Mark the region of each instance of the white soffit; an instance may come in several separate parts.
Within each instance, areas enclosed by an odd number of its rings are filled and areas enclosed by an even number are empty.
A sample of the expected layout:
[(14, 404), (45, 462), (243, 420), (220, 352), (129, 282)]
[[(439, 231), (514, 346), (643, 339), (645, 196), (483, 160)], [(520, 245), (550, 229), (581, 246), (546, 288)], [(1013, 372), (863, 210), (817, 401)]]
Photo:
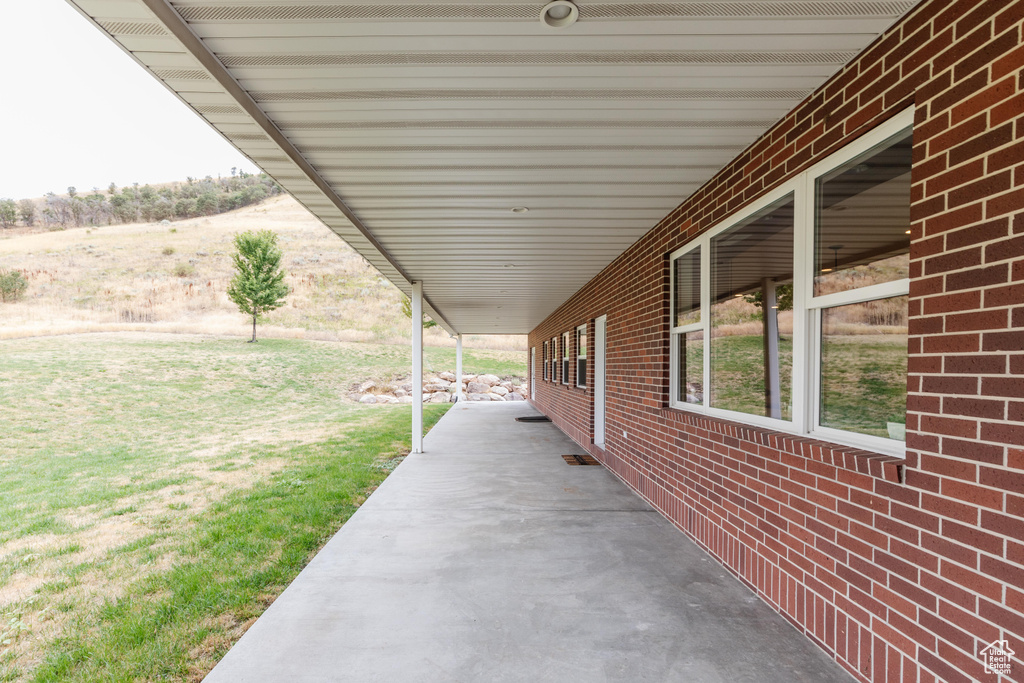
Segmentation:
[(213, 2), (150, 0), (68, 0), (408, 295), (411, 280), (423, 280), (428, 311), (452, 333), (527, 333), (650, 228), (916, 4), (917, 0), (767, 0), (663, 2), (579, 1), (579, 21), (557, 30), (539, 21), (544, 2), (396, 2), (228, 0)]

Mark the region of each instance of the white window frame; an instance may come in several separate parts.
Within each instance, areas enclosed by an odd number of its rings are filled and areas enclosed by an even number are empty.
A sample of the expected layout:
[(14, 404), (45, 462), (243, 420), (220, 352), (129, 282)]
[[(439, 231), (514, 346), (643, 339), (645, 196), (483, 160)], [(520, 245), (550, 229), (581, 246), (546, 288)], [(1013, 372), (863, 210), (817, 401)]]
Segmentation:
[(578, 388), (586, 388), (585, 372), (581, 382), (581, 374), (579, 371), (579, 363), (582, 359), (586, 363), (586, 356), (580, 354), (581, 347), (580, 340), (581, 335), (587, 336), (587, 323), (576, 327), (575, 332), (576, 362), (576, 377), (575, 386)]
[[(670, 255), (670, 406), (676, 408), (864, 449), (905, 458), (905, 442), (820, 426), (821, 315), (826, 308), (909, 294), (909, 278), (821, 296), (813, 296), (815, 220), (815, 180), (836, 168), (913, 127), (913, 109), (907, 109), (729, 217)], [(790, 194), (794, 198), (794, 261), (792, 419), (788, 421), (708, 406), (710, 387), (711, 240)], [(701, 248), (700, 269), (700, 322), (675, 328), (676, 258), (697, 249)], [(679, 401), (678, 350), (680, 334), (703, 330), (704, 338), (702, 404)]]
[(560, 361), (560, 357), (558, 351), (558, 337), (553, 337), (551, 340), (551, 346), (552, 354), (550, 359), (551, 365), (551, 370), (549, 380), (553, 383), (557, 383), (558, 379), (557, 372)]
[(561, 334), (561, 347), (562, 354), (559, 360), (561, 367), (561, 383), (564, 385), (570, 385), (571, 347), (570, 342), (572, 334), (567, 331)]
[(548, 380), (549, 366), (548, 367), (549, 341), (544, 341), (542, 344), (542, 380)]

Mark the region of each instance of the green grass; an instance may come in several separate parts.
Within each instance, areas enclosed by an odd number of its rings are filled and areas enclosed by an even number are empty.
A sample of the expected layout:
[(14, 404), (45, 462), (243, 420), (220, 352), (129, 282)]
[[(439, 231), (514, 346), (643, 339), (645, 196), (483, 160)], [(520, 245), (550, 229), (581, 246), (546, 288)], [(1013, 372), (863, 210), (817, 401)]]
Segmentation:
[[(0, 617), (23, 626), (0, 648), (0, 681), (113, 680), (181, 680), (201, 677), (238, 635), (246, 621), (259, 613), (385, 476), (409, 444), (409, 406), (361, 406), (345, 399), (354, 383), (408, 373), (408, 350), (400, 347), (271, 339), (253, 345), (235, 340), (92, 335), (0, 341), (0, 516)], [(466, 372), (522, 373), (521, 354), (480, 350), (466, 354)], [(429, 349), (426, 357), (438, 370), (450, 368), (448, 349)], [(426, 406), (426, 423), (433, 424), (448, 406)]]
[[(821, 422), (823, 426), (870, 435), (888, 437), (886, 422), (904, 422), (906, 401), (906, 337), (899, 335), (834, 335), (827, 338), (823, 346), (822, 401)], [(757, 415), (765, 415), (762, 337), (753, 335), (718, 337), (712, 340), (712, 406)], [(792, 339), (784, 336), (780, 341), (780, 371), (783, 417), (788, 420), (790, 413), (792, 366)]]

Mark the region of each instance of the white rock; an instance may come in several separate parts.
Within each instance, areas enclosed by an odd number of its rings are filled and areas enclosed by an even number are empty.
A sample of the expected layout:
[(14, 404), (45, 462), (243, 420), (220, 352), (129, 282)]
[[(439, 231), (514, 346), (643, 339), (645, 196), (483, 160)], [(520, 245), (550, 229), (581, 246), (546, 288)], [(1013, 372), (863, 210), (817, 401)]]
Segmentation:
[(370, 394), (364, 394), (359, 400), (360, 403), (365, 404), (373, 404), (377, 403), (377, 399), (374, 395)]
[(430, 400), (431, 403), (447, 403), (450, 399), (450, 394), (446, 391), (439, 391), (441, 392), (436, 392), (431, 395)]
[(471, 375), (463, 374), (462, 377), (462, 381), (463, 383), (467, 383), (472, 381), (476, 379), (476, 375)]
[(408, 396), (409, 392), (401, 388), (399, 388), (394, 391), (395, 396), (400, 398), (404, 396)]
[(448, 384), (439, 381), (430, 383), (424, 385), (423, 390), (426, 393), (434, 393), (442, 391), (447, 392), (448, 390)]
[(479, 375), (476, 379), (477, 382), (485, 383), (490, 386), (494, 386), (500, 382), (500, 378), (494, 375), (488, 374), (482, 374), (484, 375)]
[(384, 398), (388, 404), (398, 404), (399, 400), (397, 397), (388, 395), (390, 396), (378, 397), (378, 401), (379, 403), (381, 398)]
[(357, 391), (364, 394), (376, 386), (375, 382), (371, 380), (367, 380), (359, 385)]
[(405, 404), (409, 404), (413, 403), (413, 398), (408, 395), (404, 395), (398, 398), (398, 403)]
[(512, 391), (514, 389), (513, 384), (511, 381), (502, 381), (504, 382), (500, 382), (498, 386), (500, 386), (508, 390), (508, 391)]
[(413, 387), (412, 383), (410, 381), (409, 383), (405, 383), (400, 386), (400, 388), (410, 394), (412, 393)]
[(512, 401), (521, 401), (525, 400), (523, 396), (516, 392), (512, 392), (505, 397), (505, 400)]
[(510, 393), (509, 389), (499, 385), (491, 388), (491, 393), (496, 394), (503, 397), (509, 393)]
[(429, 402), (430, 398), (433, 395), (430, 393), (423, 393), (422, 396), (422, 402), (427, 403), (425, 402)]
[(491, 401), (505, 401), (504, 397), (496, 394), (491, 393), (487, 395), (489, 396)]
[(456, 379), (454, 373), (445, 371), (437, 374), (439, 378), (448, 382), (452, 382)]
[(468, 400), (473, 401), (490, 401), (490, 393), (470, 393), (468, 396)]
[(357, 392), (352, 392), (348, 394), (347, 393), (347, 398), (350, 400), (358, 402), (361, 398), (362, 396), (363, 395)]
[(490, 389), (490, 385), (483, 383), (474, 381), (469, 383), (467, 389), (468, 393), (475, 394), (473, 393), (485, 394), (489, 393)]
[(461, 387), (464, 389), (460, 383), (452, 381), (449, 385), (447, 390), (451, 393), (457, 393)]

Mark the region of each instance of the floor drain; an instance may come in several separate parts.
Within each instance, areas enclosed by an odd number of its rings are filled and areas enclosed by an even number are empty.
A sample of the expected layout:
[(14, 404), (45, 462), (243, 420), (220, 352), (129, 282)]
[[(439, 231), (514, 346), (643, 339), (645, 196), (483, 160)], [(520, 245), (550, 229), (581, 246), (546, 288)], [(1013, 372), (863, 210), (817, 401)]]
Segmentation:
[(599, 466), (600, 464), (596, 459), (589, 455), (570, 454), (572, 455), (562, 455), (562, 457), (568, 465), (575, 466)]
[(514, 418), (518, 422), (551, 422), (549, 417), (542, 415), (537, 416), (525, 416)]

